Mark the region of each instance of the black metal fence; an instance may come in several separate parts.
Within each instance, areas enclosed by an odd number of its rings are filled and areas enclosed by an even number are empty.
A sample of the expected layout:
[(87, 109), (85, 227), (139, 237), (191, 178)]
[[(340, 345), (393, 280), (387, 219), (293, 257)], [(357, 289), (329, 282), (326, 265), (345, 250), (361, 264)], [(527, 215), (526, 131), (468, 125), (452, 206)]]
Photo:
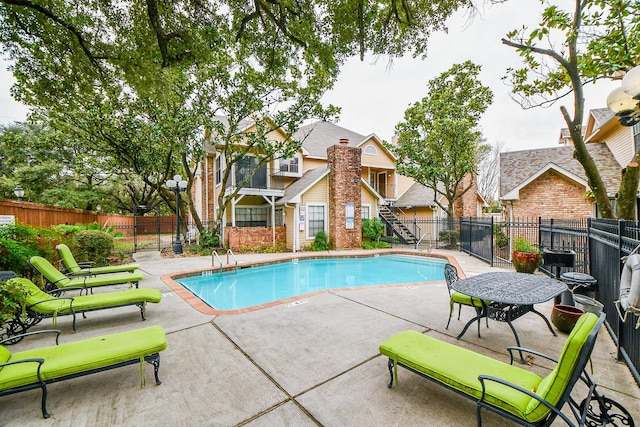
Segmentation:
[[(622, 257), (629, 254), (640, 245), (640, 223), (635, 221), (593, 219), (559, 220), (539, 218), (535, 220), (528, 219), (509, 222), (495, 221), (491, 218), (460, 218), (460, 246), (461, 250), (494, 266), (510, 266), (510, 249), (515, 238), (524, 237), (543, 248), (558, 250), (573, 250), (576, 254), (576, 265), (570, 270), (583, 272), (591, 275), (598, 281), (596, 299), (602, 303), (607, 317), (607, 326), (618, 347), (618, 359), (627, 363), (636, 381), (640, 386), (640, 376), (637, 371), (640, 366), (640, 330), (635, 329), (636, 318), (623, 323), (620, 319), (614, 302), (619, 299)], [(551, 271), (543, 266), (541, 270), (550, 275), (555, 274), (555, 270)]]

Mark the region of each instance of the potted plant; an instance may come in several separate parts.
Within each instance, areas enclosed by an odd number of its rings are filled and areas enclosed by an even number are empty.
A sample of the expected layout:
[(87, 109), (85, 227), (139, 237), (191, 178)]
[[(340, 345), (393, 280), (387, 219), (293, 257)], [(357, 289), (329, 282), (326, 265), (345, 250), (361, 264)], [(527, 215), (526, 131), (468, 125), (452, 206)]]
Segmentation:
[(517, 272), (533, 274), (541, 262), (541, 252), (537, 245), (533, 245), (530, 241), (523, 237), (514, 239), (513, 245), (512, 264)]

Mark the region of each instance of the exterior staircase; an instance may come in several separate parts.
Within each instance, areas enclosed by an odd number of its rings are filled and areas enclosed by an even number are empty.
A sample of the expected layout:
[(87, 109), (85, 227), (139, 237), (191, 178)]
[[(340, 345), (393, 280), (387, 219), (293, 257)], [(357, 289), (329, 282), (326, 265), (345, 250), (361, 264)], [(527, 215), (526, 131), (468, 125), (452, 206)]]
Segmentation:
[(382, 221), (387, 225), (403, 244), (416, 246), (418, 243), (418, 239), (411, 230), (404, 225), (394, 214), (392, 210), (387, 205), (379, 205), (379, 215)]

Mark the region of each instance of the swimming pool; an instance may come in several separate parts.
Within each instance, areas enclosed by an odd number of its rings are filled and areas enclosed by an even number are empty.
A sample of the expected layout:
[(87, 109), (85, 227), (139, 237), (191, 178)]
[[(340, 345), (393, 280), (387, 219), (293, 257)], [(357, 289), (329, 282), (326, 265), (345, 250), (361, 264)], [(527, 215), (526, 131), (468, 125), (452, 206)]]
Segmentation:
[(217, 310), (238, 310), (323, 290), (358, 287), (435, 281), (444, 280), (443, 266), (447, 262), (441, 259), (417, 256), (397, 255), (378, 255), (370, 257), (294, 259), (290, 261), (222, 272), (208, 271), (195, 276), (174, 279), (181, 285), (209, 306)]

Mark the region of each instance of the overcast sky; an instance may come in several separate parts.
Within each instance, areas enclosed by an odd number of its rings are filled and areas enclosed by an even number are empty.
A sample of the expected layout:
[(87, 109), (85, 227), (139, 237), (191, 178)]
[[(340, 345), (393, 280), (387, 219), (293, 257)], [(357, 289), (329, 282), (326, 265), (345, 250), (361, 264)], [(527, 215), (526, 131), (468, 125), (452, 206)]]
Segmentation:
[[(387, 141), (391, 139), (396, 124), (403, 119), (404, 112), (408, 106), (426, 96), (427, 82), (448, 69), (454, 64), (470, 60), (482, 66), (480, 78), (483, 84), (491, 87), (494, 92), (494, 103), (482, 117), (481, 124), (484, 136), (489, 143), (503, 142), (507, 150), (513, 151), (534, 148), (553, 147), (557, 145), (561, 128), (566, 127), (559, 110), (559, 103), (545, 109), (539, 108), (524, 110), (509, 97), (509, 88), (500, 81), (507, 67), (518, 67), (522, 64), (515, 49), (502, 45), (501, 40), (507, 32), (526, 24), (531, 26), (539, 22), (542, 9), (539, 0), (515, 0), (506, 3), (488, 6), (470, 23), (465, 13), (458, 13), (448, 21), (449, 32), (432, 34), (427, 60), (409, 58), (395, 59), (391, 68), (385, 58), (365, 58), (364, 63), (356, 59), (350, 60), (343, 69), (336, 87), (324, 96), (324, 101), (342, 107), (342, 112), (338, 124), (355, 132), (366, 135), (373, 133)], [(9, 90), (14, 78), (6, 70), (7, 63), (0, 63), (0, 125), (25, 119), (28, 109), (11, 99)], [(619, 82), (602, 82), (585, 88), (586, 110), (606, 107), (606, 97), (610, 91), (619, 86)], [(563, 102), (572, 114), (572, 98), (567, 98)], [(573, 1), (563, 0), (564, 4), (572, 5)]]

